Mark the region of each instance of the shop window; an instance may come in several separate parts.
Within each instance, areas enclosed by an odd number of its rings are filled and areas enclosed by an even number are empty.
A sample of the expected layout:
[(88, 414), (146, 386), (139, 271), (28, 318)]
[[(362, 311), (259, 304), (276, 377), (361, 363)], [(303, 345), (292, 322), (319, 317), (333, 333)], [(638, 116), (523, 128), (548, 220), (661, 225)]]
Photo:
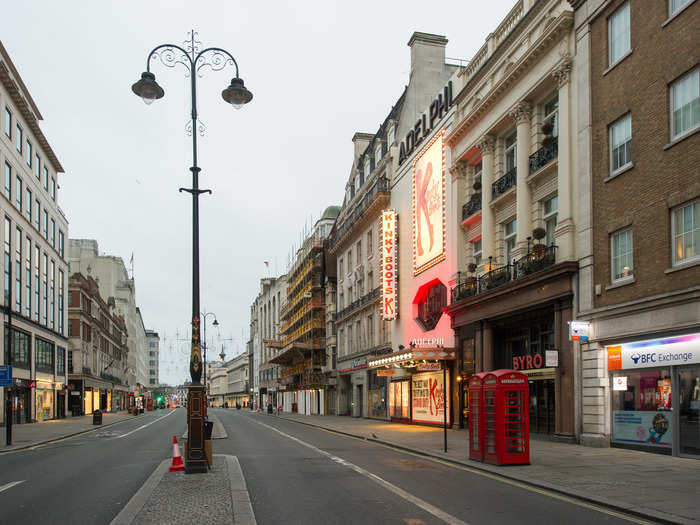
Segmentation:
[(36, 364), (37, 370), (53, 373), (54, 371), (54, 345), (47, 341), (38, 338), (35, 340)]
[(404, 419), (408, 419), (410, 416), (410, 406), (409, 401), (410, 395), (410, 383), (407, 379), (403, 381), (399, 381), (391, 382), (389, 386), (389, 414), (391, 418)]
[[(24, 368), (29, 368), (30, 362), (30, 335), (13, 328), (11, 330), (11, 345), (9, 342), (9, 327), (5, 324), (5, 363), (11, 363), (12, 366)], [(11, 356), (8, 355), (11, 348)]]
[(613, 373), (613, 418), (612, 441), (623, 444), (644, 445), (659, 447), (672, 447), (673, 419), (671, 409), (672, 396), (670, 372), (668, 368), (635, 371), (629, 370)]
[(443, 313), (443, 308), (447, 307), (447, 290), (444, 284), (438, 279), (433, 280), (420, 287), (413, 301), (414, 311), (414, 318), (424, 331), (429, 331), (434, 329), (437, 325)]

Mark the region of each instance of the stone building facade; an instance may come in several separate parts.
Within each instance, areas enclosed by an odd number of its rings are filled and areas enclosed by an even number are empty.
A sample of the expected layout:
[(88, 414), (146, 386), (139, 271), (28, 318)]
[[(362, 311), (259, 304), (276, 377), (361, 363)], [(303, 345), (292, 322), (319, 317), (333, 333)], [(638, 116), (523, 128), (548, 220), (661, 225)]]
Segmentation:
[[(68, 386), (67, 374), (66, 299), (68, 284), (68, 269), (65, 250), (68, 236), (68, 222), (59, 205), (59, 174), (65, 172), (39, 125), (43, 117), (4, 46), (0, 42), (0, 166), (3, 171), (3, 191), (0, 203), (3, 215), (3, 226), (0, 230), (3, 248), (2, 266), (4, 278), (2, 351), (0, 355), (0, 363), (13, 366), (13, 384), (11, 392), (13, 420), (15, 424), (66, 417)], [(4, 408), (7, 391), (3, 387), (0, 400)], [(6, 422), (4, 409), (0, 421)]]

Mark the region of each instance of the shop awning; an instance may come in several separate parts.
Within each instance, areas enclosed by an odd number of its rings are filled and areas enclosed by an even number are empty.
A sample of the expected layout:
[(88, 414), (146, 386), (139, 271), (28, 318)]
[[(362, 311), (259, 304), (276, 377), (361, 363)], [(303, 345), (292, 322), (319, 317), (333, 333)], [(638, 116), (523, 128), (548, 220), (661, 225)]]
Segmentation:
[(407, 363), (416, 363), (422, 361), (432, 361), (455, 360), (457, 353), (456, 349), (450, 348), (434, 347), (436, 348), (422, 348), (388, 354), (376, 359), (368, 360), (368, 368), (378, 368), (384, 366), (396, 364), (399, 365)]

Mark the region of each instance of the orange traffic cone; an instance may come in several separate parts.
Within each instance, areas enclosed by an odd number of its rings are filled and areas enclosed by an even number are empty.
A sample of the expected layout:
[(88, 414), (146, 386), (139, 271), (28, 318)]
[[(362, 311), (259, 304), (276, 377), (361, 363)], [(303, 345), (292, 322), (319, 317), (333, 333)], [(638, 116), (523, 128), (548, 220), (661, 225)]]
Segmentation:
[(184, 471), (185, 469), (180, 452), (176, 436), (173, 436), (173, 454), (172, 463), (168, 471)]

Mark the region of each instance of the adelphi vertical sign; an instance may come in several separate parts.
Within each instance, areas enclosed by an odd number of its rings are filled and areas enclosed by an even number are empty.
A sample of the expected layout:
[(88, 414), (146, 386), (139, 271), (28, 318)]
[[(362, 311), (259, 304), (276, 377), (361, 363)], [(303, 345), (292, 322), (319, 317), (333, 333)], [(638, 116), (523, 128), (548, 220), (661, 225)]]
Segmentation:
[(396, 275), (397, 267), (396, 261), (397, 233), (397, 217), (396, 210), (386, 210), (382, 212), (381, 227), (381, 244), (380, 273), (382, 285), (382, 315), (384, 320), (393, 320), (397, 318), (398, 310), (396, 287), (397, 281)]

